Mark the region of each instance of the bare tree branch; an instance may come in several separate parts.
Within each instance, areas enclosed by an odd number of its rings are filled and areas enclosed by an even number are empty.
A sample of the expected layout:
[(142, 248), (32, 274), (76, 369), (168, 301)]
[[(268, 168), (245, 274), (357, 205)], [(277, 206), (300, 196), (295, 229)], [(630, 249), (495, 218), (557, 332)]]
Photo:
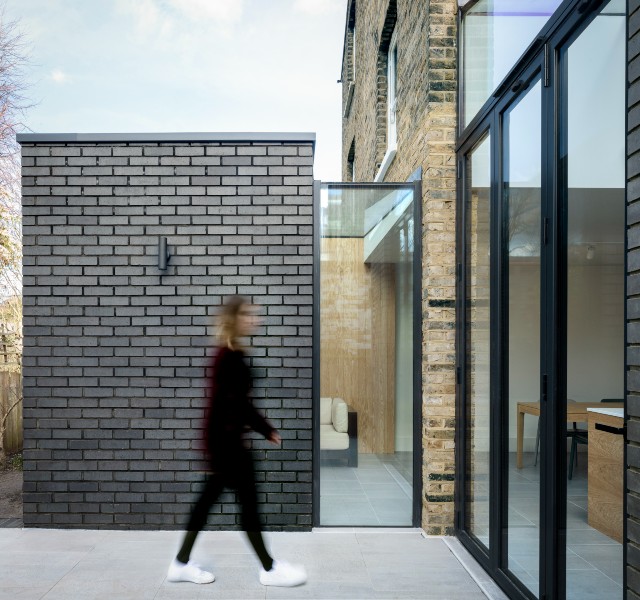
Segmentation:
[[(30, 106), (27, 96), (28, 85), (26, 75), (28, 65), (26, 41), (16, 22), (9, 20), (0, 0), (0, 345), (4, 355), (0, 370), (17, 373), (21, 372), (22, 338), (22, 217), (20, 152), (15, 133), (27, 129), (24, 122), (25, 113)], [(10, 389), (15, 396), (9, 400), (9, 407), (0, 420), (0, 457), (3, 452), (2, 444), (9, 414), (21, 406), (22, 392)]]

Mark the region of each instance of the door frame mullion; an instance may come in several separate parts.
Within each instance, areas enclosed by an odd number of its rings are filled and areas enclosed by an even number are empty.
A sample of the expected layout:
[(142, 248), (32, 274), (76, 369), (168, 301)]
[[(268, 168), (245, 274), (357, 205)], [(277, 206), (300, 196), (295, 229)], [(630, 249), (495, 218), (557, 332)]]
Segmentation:
[(542, 209), (543, 229), (548, 223), (548, 233), (541, 245), (541, 335), (540, 346), (541, 386), (546, 376), (547, 397), (546, 408), (541, 423), (541, 444), (540, 463), (545, 475), (541, 480), (540, 520), (541, 524), (540, 553), (540, 597), (562, 600), (566, 597), (565, 577), (566, 571), (566, 461), (556, 459), (566, 454), (566, 379), (563, 375), (562, 357), (566, 355), (566, 331), (562, 332), (561, 310), (566, 304), (566, 274), (561, 257), (567, 254), (561, 245), (567, 239), (562, 233), (567, 224), (559, 192), (562, 176), (558, 171), (558, 131), (562, 131), (559, 119), (559, 80), (555, 48), (547, 41), (549, 86), (542, 88)]

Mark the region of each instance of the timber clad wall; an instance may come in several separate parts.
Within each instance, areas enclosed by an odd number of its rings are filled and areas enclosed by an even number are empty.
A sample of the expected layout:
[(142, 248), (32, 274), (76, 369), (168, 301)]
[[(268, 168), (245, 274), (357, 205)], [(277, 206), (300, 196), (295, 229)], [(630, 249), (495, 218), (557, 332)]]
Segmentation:
[(626, 556), (627, 596), (629, 600), (640, 598), (640, 0), (629, 0), (628, 41), (628, 131), (627, 150), (628, 154), (627, 209), (628, 240), (627, 317), (627, 417), (627, 551)]
[[(310, 528), (312, 509), (311, 425), (312, 383), (312, 187), (313, 141), (251, 142), (65, 143), (23, 141), (24, 322), (24, 526), (182, 528), (203, 478), (201, 458), (202, 380), (215, 308), (224, 296), (240, 292), (263, 306), (264, 325), (253, 341), (252, 362), (255, 378), (255, 403), (280, 430), (284, 441), (278, 449), (255, 435), (251, 441), (257, 460), (258, 490), (267, 527), (281, 529)], [(211, 526), (230, 528), (240, 525), (236, 507), (227, 494), (210, 519)], [(167, 272), (158, 271), (157, 237), (167, 235), (171, 256)]]
[[(397, 154), (385, 176), (385, 182), (405, 182), (415, 170), (422, 166), (423, 298), (423, 513), (422, 526), (428, 534), (453, 533), (455, 398), (455, 213), (456, 181), (455, 160), (457, 59), (457, 0), (431, 0), (425, 3), (406, 0), (351, 0), (355, 5), (355, 85), (351, 110), (343, 122), (343, 178), (348, 179), (348, 152), (355, 139), (355, 181), (372, 181), (377, 173), (380, 160), (379, 143), (382, 136), (386, 145), (386, 119), (381, 124), (377, 116), (386, 113), (386, 99), (380, 92), (386, 90), (386, 73), (379, 71), (377, 59), (385, 28), (385, 19), (390, 9), (397, 12), (398, 67), (397, 76)], [(348, 51), (343, 68), (343, 98), (346, 99)]]

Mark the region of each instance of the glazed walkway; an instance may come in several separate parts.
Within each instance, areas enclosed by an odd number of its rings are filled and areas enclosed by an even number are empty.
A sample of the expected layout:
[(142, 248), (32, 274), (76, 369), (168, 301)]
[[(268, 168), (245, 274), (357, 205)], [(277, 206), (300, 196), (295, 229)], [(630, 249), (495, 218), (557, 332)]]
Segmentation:
[(0, 599), (120, 600), (269, 599), (354, 599), (479, 600), (505, 598), (454, 538), (425, 537), (419, 529), (321, 529), (303, 533), (266, 533), (266, 539), (275, 557), (306, 564), (309, 582), (297, 588), (264, 588), (258, 581), (258, 563), (241, 532), (204, 532), (196, 543), (192, 558), (217, 576), (213, 584), (170, 583), (165, 580), (166, 569), (180, 541), (181, 533), (174, 531), (122, 531), (19, 529), (0, 529)]

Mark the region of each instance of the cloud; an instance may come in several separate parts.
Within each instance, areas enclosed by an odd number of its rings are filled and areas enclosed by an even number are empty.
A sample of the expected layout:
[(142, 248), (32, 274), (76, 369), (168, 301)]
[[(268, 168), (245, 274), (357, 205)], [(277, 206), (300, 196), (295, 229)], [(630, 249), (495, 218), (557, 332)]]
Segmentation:
[(243, 12), (243, 0), (169, 0), (169, 4), (173, 10), (186, 16), (195, 21), (209, 20), (215, 22), (228, 24), (237, 22), (241, 19)]
[(335, 12), (339, 13), (343, 12), (344, 4), (343, 0), (294, 0), (294, 4), (293, 7), (295, 11), (312, 16), (324, 15)]
[(132, 16), (138, 34), (145, 37), (154, 36), (164, 37), (171, 34), (173, 27), (173, 23), (170, 17), (164, 13), (160, 4), (157, 0), (136, 0), (134, 3), (129, 0), (118, 0), (117, 7), (118, 11), (126, 15)]
[(63, 84), (68, 83), (71, 79), (69, 75), (60, 69), (55, 69), (50, 73), (50, 78), (57, 84)]
[(145, 37), (166, 38), (175, 36), (179, 30), (184, 29), (187, 22), (197, 25), (201, 25), (209, 28), (213, 26), (226, 31), (229, 27), (239, 22), (243, 15), (243, 0), (118, 0), (116, 6), (120, 13), (131, 16), (138, 33)]

